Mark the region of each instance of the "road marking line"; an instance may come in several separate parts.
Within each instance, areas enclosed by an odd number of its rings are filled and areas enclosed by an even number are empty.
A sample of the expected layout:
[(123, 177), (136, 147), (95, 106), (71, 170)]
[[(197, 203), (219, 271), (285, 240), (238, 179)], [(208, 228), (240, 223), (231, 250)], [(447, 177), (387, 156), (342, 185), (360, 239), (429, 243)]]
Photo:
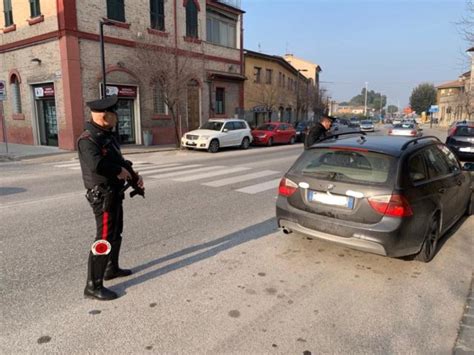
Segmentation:
[(132, 167), (136, 170), (140, 172), (145, 171), (154, 170), (163, 168), (167, 168), (179, 166), (182, 164), (178, 164), (174, 163), (172, 164), (154, 165), (141, 166), (137, 168), (135, 167), (135, 163)]
[(250, 180), (258, 178), (272, 175), (276, 174), (280, 174), (280, 172), (276, 171), (269, 170), (266, 170), (258, 172), (251, 174), (244, 175), (233, 177), (227, 178), (206, 183), (201, 184), (203, 185), (213, 187), (220, 187), (232, 184)]
[(79, 164), (78, 160), (77, 162), (64, 164), (54, 165), (54, 167), (59, 168), (64, 168), (78, 166)]
[[(150, 178), (161, 179), (169, 178), (173, 178), (177, 176), (189, 174), (199, 173), (207, 171), (219, 169), (226, 168), (226, 166), (212, 166), (208, 167), (205, 167), (196, 169), (192, 169), (183, 171), (179, 171), (170, 173), (153, 175), (149, 176)], [(182, 167), (185, 168), (187, 167)]]
[(273, 189), (276, 189), (279, 185), (281, 178), (277, 179), (258, 184), (249, 186), (235, 191), (250, 194), (257, 194), (257, 193)]
[(237, 167), (233, 168), (216, 171), (213, 171), (206, 173), (199, 174), (191, 176), (183, 177), (175, 179), (172, 180), (176, 181), (185, 182), (193, 181), (206, 178), (211, 177), (229, 174), (237, 172), (246, 171), (244, 170), (249, 170), (252, 168), (244, 167)]
[(155, 174), (155, 175), (163, 172), (172, 172), (174, 171), (186, 169), (198, 167), (202, 166), (202, 164), (192, 164), (194, 165), (178, 166), (161, 169), (157, 169), (149, 170), (141, 172), (140, 170), (140, 174), (142, 175), (146, 175)]

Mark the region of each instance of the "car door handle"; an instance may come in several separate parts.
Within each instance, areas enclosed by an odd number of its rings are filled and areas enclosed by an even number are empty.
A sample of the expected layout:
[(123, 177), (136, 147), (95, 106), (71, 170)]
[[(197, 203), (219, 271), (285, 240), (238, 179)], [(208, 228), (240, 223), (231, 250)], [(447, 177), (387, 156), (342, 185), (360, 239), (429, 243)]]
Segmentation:
[(446, 192), (446, 189), (445, 188), (441, 188), (437, 191), (442, 194)]

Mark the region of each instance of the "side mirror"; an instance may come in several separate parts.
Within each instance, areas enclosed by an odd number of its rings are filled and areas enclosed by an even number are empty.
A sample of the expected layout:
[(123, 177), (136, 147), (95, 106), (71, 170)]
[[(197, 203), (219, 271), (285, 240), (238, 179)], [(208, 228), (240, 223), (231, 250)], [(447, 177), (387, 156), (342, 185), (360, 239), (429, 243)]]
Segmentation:
[(228, 133), (226, 132), (230, 131), (226, 128), (224, 128), (223, 131), (224, 133)]
[(474, 172), (474, 163), (470, 162), (465, 162), (462, 168), (463, 170), (467, 171)]

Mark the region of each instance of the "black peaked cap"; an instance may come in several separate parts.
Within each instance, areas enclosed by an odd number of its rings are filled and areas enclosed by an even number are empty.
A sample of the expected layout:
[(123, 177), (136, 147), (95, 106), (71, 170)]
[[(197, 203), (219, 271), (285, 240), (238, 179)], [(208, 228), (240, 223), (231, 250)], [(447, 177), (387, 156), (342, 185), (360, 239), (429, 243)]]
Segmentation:
[(92, 110), (90, 111), (100, 112), (115, 111), (118, 100), (118, 96), (117, 95), (113, 95), (104, 98), (92, 101), (86, 102), (87, 106)]

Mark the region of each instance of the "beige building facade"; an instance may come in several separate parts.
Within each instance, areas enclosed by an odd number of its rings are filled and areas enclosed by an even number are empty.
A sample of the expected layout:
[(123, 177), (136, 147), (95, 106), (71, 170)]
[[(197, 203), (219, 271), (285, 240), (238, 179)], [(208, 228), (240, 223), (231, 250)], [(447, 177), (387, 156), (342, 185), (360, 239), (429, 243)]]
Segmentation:
[(452, 122), (467, 119), (473, 118), (474, 110), (474, 100), (473, 93), (471, 89), (471, 71), (463, 74), (456, 80), (437, 86), (437, 100), (439, 109), (438, 116), (439, 124), (443, 126), (449, 126)]
[(306, 117), (306, 110), (301, 109), (297, 118), (297, 105), (300, 101), (300, 108), (302, 102), (308, 98), (303, 95), (311, 82), (282, 57), (246, 50), (244, 51), (245, 63), (245, 74), (246, 78), (244, 90), (244, 101), (245, 119), (249, 122), (251, 126), (257, 126), (265, 122), (272, 121), (281, 121), (294, 123), (299, 119)]
[[(74, 151), (76, 142), (89, 115), (85, 102), (98, 98), (101, 92), (103, 78), (100, 47), (100, 23), (103, 23), (107, 93), (119, 95), (119, 119), (118, 132), (123, 144), (143, 144), (145, 130), (152, 135), (154, 144), (170, 144), (176, 142), (177, 135), (195, 128), (212, 117), (233, 117), (242, 110), (244, 73), (242, 26), (243, 12), (236, 1), (194, 0), (36, 0), (37, 8), (33, 10), (28, 1), (6, 0), (0, 3), (0, 13), (5, 14), (0, 43), (0, 79), (6, 83), (6, 96), (1, 113), (9, 142), (34, 145), (49, 145)], [(168, 105), (163, 86), (157, 84), (158, 73), (179, 72), (187, 67), (189, 77), (182, 95), (183, 101), (178, 104), (174, 114)], [(0, 139), (5, 139), (0, 128)]]

